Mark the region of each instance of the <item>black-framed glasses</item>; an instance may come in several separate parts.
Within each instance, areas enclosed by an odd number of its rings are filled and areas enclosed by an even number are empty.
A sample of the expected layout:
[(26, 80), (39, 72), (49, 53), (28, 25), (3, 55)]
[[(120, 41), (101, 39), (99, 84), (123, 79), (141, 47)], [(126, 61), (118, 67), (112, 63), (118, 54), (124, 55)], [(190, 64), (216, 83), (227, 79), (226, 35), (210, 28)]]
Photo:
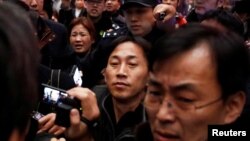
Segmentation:
[(198, 109), (204, 108), (214, 104), (222, 100), (222, 98), (220, 97), (210, 101), (203, 104), (200, 104), (198, 105), (195, 103), (194, 102), (179, 98), (171, 97), (169, 97), (169, 100), (164, 100), (164, 102), (162, 97), (155, 97), (154, 95), (148, 94), (145, 98), (143, 104), (145, 107), (146, 108), (152, 110), (156, 110), (158, 111), (162, 105), (162, 104), (166, 103), (166, 105), (168, 108), (172, 108), (174, 110), (184, 111), (186, 112), (190, 111), (194, 111)]

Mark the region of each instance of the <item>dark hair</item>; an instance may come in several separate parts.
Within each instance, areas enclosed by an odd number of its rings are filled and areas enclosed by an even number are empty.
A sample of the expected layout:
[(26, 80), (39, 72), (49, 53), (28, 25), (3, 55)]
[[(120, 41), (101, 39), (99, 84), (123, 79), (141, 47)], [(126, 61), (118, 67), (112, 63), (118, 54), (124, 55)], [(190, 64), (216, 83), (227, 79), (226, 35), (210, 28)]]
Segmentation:
[(8, 2), (0, 3), (0, 70), (1, 95), (0, 110), (0, 126), (1, 140), (8, 140), (13, 130), (16, 129), (21, 133), (25, 133), (25, 130), (27, 127), (31, 112), (37, 99), (37, 69), (39, 62), (39, 55), (38, 42), (35, 35), (34, 36), (35, 32), (27, 14), (27, 13), (18, 7)]
[(51, 19), (53, 14), (53, 1), (51, 0), (44, 0), (43, 10), (47, 13), (49, 19)]
[(113, 41), (112, 41), (110, 45), (106, 51), (107, 57), (106, 55), (105, 61), (107, 66), (108, 58), (109, 58), (111, 54), (119, 44), (121, 44), (125, 42), (132, 42), (136, 44), (142, 49), (144, 54), (143, 54), (147, 60), (149, 65), (148, 57), (149, 59), (149, 51), (151, 47), (150, 43), (149, 43), (144, 39), (142, 37), (126, 36), (121, 36), (119, 37)]
[(241, 14), (246, 13), (250, 14), (250, 8), (249, 10), (250, 1), (248, 0), (240, 0), (235, 2), (235, 7), (234, 5), (233, 11), (238, 13)]
[(153, 70), (153, 63), (160, 61), (167, 60), (174, 56), (181, 53), (186, 52), (196, 47), (196, 44), (203, 42), (208, 43), (210, 51), (212, 55), (216, 65), (217, 75), (218, 81), (222, 89), (222, 96), (224, 99), (238, 91), (245, 91), (249, 72), (249, 56), (247, 48), (244, 43), (243, 39), (238, 36), (232, 32), (222, 33), (214, 28), (201, 25), (197, 24), (189, 24), (179, 29), (170, 36), (165, 36), (158, 40), (152, 49), (151, 61), (150, 69)]
[(96, 31), (94, 26), (91, 20), (85, 17), (81, 17), (73, 19), (69, 26), (68, 31), (69, 31), (69, 35), (70, 37), (71, 33), (72, 30), (75, 26), (80, 24), (84, 26), (88, 31), (92, 39), (95, 40), (96, 35)]
[(177, 11), (181, 13), (181, 14), (185, 16), (188, 15), (188, 5), (186, 1), (187, 0), (178, 0), (179, 5), (177, 7)]
[(230, 30), (238, 34), (243, 37), (244, 33), (244, 26), (240, 19), (238, 19), (230, 12), (225, 11), (225, 10), (220, 9), (218, 10), (210, 11), (205, 14), (202, 19), (203, 20), (211, 20), (211, 19), (216, 21), (226, 28), (228, 30)]

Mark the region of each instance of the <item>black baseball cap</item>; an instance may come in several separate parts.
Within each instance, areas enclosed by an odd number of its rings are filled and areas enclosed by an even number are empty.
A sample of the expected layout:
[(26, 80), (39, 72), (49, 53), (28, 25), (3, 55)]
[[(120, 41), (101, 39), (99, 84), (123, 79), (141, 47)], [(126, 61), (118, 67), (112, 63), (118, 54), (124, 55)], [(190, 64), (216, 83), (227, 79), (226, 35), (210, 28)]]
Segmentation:
[(125, 9), (131, 6), (136, 5), (143, 7), (154, 7), (158, 4), (158, 0), (122, 0), (122, 4), (121, 8), (124, 9)]

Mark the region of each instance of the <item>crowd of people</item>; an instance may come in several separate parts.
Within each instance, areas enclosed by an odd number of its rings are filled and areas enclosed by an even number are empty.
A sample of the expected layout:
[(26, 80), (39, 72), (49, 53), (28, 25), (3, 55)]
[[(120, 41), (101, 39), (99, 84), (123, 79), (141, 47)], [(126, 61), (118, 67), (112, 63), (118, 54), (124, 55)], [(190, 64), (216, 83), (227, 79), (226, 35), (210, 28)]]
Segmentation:
[[(0, 0), (0, 50), (1, 88), (3, 92), (1, 107), (0, 122), (1, 140), (12, 141), (49, 141), (53, 140), (84, 141), (163, 141), (175, 140), (182, 141), (200, 141), (209, 140), (209, 125), (225, 125), (233, 129), (241, 127), (245, 130), (246, 125), (249, 125), (250, 105), (250, 83), (249, 79), (250, 69), (249, 51), (250, 45), (250, 1), (246, 0)], [(64, 96), (64, 100), (52, 105), (45, 101), (44, 85), (66, 92)], [(73, 106), (72, 101), (78, 103)]]

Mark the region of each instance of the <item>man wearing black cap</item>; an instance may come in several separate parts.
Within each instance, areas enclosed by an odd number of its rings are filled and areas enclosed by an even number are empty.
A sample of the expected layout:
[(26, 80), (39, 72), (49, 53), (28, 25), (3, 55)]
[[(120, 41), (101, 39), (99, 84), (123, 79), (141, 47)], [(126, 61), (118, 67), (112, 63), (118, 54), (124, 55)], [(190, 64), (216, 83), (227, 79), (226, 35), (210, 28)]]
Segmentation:
[(107, 40), (112, 40), (116, 37), (120, 35), (129, 35), (140, 36), (144, 38), (151, 43), (154, 43), (158, 38), (159, 37), (165, 33), (164, 31), (160, 30), (159, 29), (156, 25), (156, 21), (157, 21), (154, 16), (154, 7), (158, 4), (158, 0), (123, 0), (122, 6), (121, 7), (121, 11), (122, 9), (125, 19), (125, 20), (127, 27), (109, 32), (106, 32), (103, 37)]

